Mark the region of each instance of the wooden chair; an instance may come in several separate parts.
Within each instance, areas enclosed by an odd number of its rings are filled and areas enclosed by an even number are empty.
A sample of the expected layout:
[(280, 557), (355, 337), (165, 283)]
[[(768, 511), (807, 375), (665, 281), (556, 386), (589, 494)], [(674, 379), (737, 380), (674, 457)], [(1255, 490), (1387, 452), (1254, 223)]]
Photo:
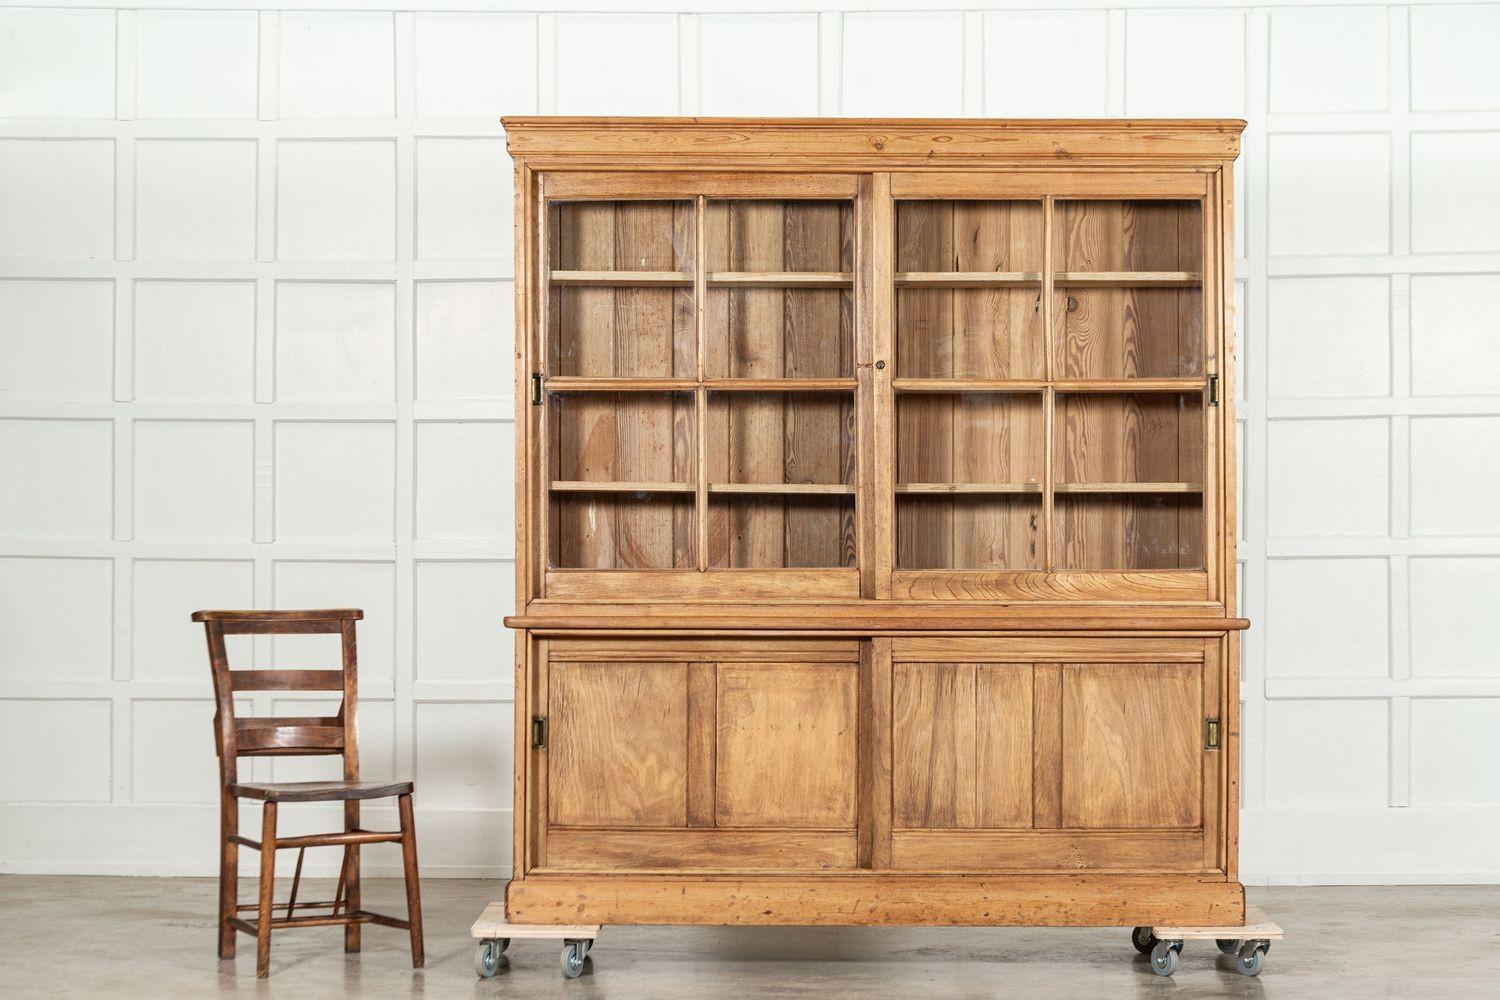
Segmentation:
[[(410, 782), (361, 782), (355, 722), (357, 699), (355, 623), (363, 616), (357, 608), (295, 611), (196, 611), (191, 620), (205, 624), (216, 699), (215, 734), (221, 774), (221, 857), (218, 949), (221, 960), (234, 958), (237, 930), (257, 937), (257, 977), (267, 977), (272, 928), (343, 925), (346, 952), (359, 952), (361, 925), (371, 923), (409, 930), (413, 968), (424, 966), (424, 948)], [(224, 636), (234, 634), (307, 634), (330, 633), (342, 636), (342, 669), (229, 669)], [(360, 845), (386, 842), (402, 844), (408, 917), (405, 921), (360, 908)], [(246, 783), (237, 778), (238, 757), (291, 755), (340, 755), (343, 759), (343, 781)], [(235, 718), (234, 695), (249, 691), (342, 691), (342, 702), (335, 716)], [(344, 802), (344, 830), (333, 833), (277, 838), (277, 809), (282, 802), (335, 802)], [(297, 902), (304, 850), (320, 846), (342, 846), (344, 853), (337, 891), (332, 901)], [(396, 796), (401, 830), (393, 832), (370, 831), (360, 828), (360, 801)], [(259, 902), (238, 903), (238, 848), (242, 846), (260, 851)], [(273, 903), (275, 851), (294, 848), (299, 850), (288, 902)], [(261, 841), (247, 839), (238, 834), (238, 810), (241, 797), (263, 801)], [(297, 916), (297, 908), (328, 909), (329, 913)], [(259, 913), (255, 924), (237, 916), (248, 909)]]

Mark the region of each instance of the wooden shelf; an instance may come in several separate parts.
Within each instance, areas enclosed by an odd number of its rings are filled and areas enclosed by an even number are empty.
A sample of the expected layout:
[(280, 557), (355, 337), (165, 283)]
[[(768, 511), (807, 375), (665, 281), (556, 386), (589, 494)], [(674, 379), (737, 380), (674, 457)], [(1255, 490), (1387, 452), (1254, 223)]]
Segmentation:
[(707, 276), (707, 284), (712, 288), (853, 288), (853, 274), (848, 272), (727, 272), (710, 272)]
[(550, 283), (555, 286), (588, 287), (693, 287), (695, 277), (689, 272), (653, 271), (603, 271), (553, 270), (548, 275)]
[(1201, 272), (1075, 272), (1060, 271), (1054, 274), (1054, 287), (1138, 287), (1193, 288), (1200, 287), (1202, 283)]
[(1058, 494), (1195, 494), (1203, 492), (1203, 484), (1188, 482), (1142, 482), (1138, 483), (1120, 482), (1074, 482), (1072, 483), (1054, 483), (1054, 492)]
[(847, 484), (794, 483), (781, 484), (770, 483), (709, 483), (708, 490), (709, 494), (728, 495), (806, 495), (829, 496), (853, 496), (856, 492), (856, 486)]
[(606, 493), (610, 494), (627, 493), (688, 494), (696, 492), (692, 483), (591, 481), (557, 480), (551, 482), (550, 487), (553, 492), (586, 493)]
[(775, 393), (798, 392), (838, 392), (851, 391), (857, 388), (857, 380), (853, 378), (805, 379), (707, 378), (703, 384), (708, 390), (722, 392), (768, 392)]
[(1020, 483), (897, 483), (893, 489), (897, 495), (992, 495), (1015, 494), (1040, 494), (1043, 488), (1041, 483), (1024, 482)]
[(892, 381), (894, 391), (905, 393), (1017, 392), (1042, 392), (1049, 384), (1044, 380), (1012, 379), (961, 379), (939, 378), (897, 378)]
[(896, 274), (894, 280), (897, 288), (982, 288), (1039, 287), (1042, 282), (1041, 272), (980, 272), (901, 272)]

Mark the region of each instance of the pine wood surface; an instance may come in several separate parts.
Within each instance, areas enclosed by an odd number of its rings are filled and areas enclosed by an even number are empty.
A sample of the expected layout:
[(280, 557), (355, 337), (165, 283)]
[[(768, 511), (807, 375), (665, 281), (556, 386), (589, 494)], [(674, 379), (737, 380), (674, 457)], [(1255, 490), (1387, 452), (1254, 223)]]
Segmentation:
[(1235, 616), (1230, 167), (1243, 123), (1232, 121), (878, 121), (506, 119), (517, 175), (518, 468), (517, 613), (516, 877), (506, 893), (510, 919), (541, 922), (876, 923), (1231, 923), (1244, 918), (1237, 873), (1238, 631), (1249, 624)]

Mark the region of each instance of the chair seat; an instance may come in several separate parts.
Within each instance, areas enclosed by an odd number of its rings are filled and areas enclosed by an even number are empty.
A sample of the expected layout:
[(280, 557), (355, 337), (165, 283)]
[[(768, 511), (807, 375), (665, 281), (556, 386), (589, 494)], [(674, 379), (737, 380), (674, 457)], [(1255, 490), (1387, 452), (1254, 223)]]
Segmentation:
[(230, 793), (237, 797), (283, 802), (308, 801), (337, 801), (360, 800), (410, 794), (413, 790), (413, 782), (327, 781), (234, 784), (229, 786)]

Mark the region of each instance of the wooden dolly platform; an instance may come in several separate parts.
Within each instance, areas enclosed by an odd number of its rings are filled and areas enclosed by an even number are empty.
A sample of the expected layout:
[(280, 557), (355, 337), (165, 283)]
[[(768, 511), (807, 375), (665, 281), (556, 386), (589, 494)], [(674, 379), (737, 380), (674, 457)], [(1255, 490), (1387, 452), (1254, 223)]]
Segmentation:
[(481, 978), (494, 978), (498, 973), (501, 959), (512, 939), (547, 939), (562, 940), (561, 970), (564, 977), (576, 980), (582, 973), (585, 959), (600, 930), (600, 925), (552, 925), (512, 924), (507, 922), (503, 902), (491, 902), (471, 927), (471, 936), (479, 942), (475, 958), (476, 971)]
[(1236, 967), (1244, 976), (1257, 976), (1262, 969), (1264, 958), (1273, 940), (1283, 940), (1284, 933), (1281, 927), (1269, 919), (1258, 907), (1247, 904), (1245, 910), (1245, 924), (1236, 926), (1201, 927), (1167, 926), (1135, 927), (1132, 937), (1134, 945), (1139, 952), (1150, 955), (1153, 972), (1161, 976), (1171, 976), (1176, 970), (1184, 942), (1190, 940), (1215, 940), (1221, 953), (1235, 956)]

